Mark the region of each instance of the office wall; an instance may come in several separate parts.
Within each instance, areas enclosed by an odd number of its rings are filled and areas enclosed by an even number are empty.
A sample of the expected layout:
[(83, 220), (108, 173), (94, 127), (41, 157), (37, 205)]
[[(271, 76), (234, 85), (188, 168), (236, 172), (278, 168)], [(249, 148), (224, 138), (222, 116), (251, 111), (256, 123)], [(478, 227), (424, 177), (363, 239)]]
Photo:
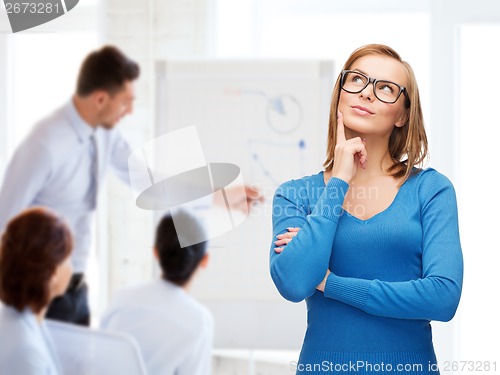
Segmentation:
[(460, 360), (477, 361), (472, 368), (480, 373), (480, 366), (485, 367), (490, 361), (490, 369), (482, 368), (484, 372), (500, 373), (500, 367), (494, 368), (493, 362), (500, 363), (500, 323), (498, 319), (500, 311), (496, 289), (500, 262), (499, 246), (497, 237), (500, 207), (496, 168), (489, 162), (496, 159), (497, 141), (500, 136), (500, 120), (496, 113), (498, 87), (495, 82), (481, 79), (488, 76), (489, 67), (500, 60), (500, 46), (487, 41), (500, 39), (500, 23), (488, 25), (465, 25), (460, 28), (460, 59), (459, 76), (461, 89), (459, 95), (460, 104), (458, 133), (459, 163), (457, 194), (459, 199), (461, 234), (465, 263), (465, 276), (463, 292), (459, 314)]

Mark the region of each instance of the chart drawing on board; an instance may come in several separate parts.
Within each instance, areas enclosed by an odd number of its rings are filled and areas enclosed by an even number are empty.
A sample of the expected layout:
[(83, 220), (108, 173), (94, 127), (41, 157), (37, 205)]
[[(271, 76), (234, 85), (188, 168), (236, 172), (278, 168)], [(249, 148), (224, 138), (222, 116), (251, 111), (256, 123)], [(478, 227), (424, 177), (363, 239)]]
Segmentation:
[[(280, 135), (280, 141), (273, 141), (268, 139), (248, 139), (247, 144), (251, 166), (252, 180), (257, 181), (266, 186), (271, 186), (275, 188), (282, 182), (290, 177), (290, 167), (294, 169), (293, 176), (300, 176), (305, 174), (306, 152), (305, 147), (307, 142), (302, 138), (297, 138), (294, 133), (299, 133), (303, 120), (303, 106), (295, 95), (287, 93), (275, 95), (265, 90), (259, 90), (244, 88), (235, 89), (226, 87), (225, 94), (240, 97), (244, 102), (247, 96), (263, 97), (261, 110), (265, 113), (265, 123), (270, 131)], [(287, 168), (282, 167), (288, 164)]]
[[(295, 142), (282, 142), (251, 139), (246, 142), (251, 160), (251, 179), (266, 185), (272, 184), (273, 187), (277, 187), (282, 182), (290, 178), (290, 168), (293, 168), (293, 176), (303, 176), (306, 172), (306, 143), (303, 138)], [(289, 164), (289, 167), (283, 169), (283, 163)]]
[(263, 97), (265, 101), (265, 106), (266, 120), (271, 129), (280, 134), (287, 134), (292, 133), (299, 128), (303, 119), (303, 109), (301, 104), (295, 96), (290, 94), (282, 94), (271, 96), (263, 90), (237, 89), (226, 89), (226, 94), (231, 95), (254, 95)]

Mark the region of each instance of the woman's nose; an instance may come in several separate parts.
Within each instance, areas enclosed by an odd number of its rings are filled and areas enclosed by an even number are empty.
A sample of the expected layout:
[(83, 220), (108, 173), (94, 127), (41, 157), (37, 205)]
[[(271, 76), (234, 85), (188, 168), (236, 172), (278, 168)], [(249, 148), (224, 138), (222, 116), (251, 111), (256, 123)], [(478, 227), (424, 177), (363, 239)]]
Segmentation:
[(369, 100), (373, 100), (374, 96), (374, 87), (372, 82), (371, 82), (360, 92), (360, 96)]

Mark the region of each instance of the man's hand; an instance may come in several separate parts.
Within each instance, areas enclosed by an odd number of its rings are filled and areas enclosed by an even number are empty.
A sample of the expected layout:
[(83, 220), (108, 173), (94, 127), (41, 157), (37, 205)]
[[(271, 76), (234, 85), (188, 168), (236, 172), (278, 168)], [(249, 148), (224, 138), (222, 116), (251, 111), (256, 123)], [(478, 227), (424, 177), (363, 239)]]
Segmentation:
[[(248, 185), (239, 185), (224, 189), (225, 195), (226, 200), (227, 198), (227, 203), (231, 209), (235, 209), (241, 211), (245, 213), (249, 211), (253, 204), (261, 203), (265, 200), (259, 189), (253, 187)], [(217, 194), (214, 200), (214, 204), (221, 207), (226, 208), (226, 203), (221, 194)]]

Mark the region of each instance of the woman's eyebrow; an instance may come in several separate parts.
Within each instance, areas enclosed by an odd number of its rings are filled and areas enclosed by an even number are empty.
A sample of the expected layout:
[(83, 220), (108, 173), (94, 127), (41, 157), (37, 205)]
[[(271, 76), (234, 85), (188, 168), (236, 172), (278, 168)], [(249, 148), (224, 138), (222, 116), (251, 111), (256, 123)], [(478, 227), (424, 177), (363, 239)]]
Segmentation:
[[(356, 68), (351, 70), (356, 71), (360, 73), (364, 74), (369, 77), (371, 76), (369, 74), (365, 72), (360, 69), (358, 69)], [(387, 79), (383, 78), (385, 79), (379, 79), (377, 78), (378, 81), (385, 81), (395, 83), (393, 80)]]
[(360, 69), (353, 69), (351, 70), (359, 72), (368, 76), (368, 74)]

